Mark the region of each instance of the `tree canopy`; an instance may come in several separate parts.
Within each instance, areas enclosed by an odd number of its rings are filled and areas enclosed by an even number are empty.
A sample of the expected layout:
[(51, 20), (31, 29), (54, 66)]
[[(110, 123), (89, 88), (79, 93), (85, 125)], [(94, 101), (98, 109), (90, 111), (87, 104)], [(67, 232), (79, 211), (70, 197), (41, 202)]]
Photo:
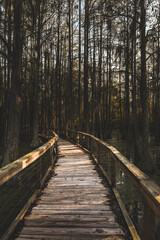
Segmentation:
[(2, 154), (3, 166), (17, 158), (19, 142), (26, 141), (34, 147), (39, 146), (38, 132), (44, 133), (49, 129), (59, 128), (72, 129), (88, 132), (102, 139), (112, 138), (115, 130), (120, 138), (133, 142), (136, 162), (143, 170), (154, 171), (155, 165), (150, 150), (150, 136), (159, 144), (160, 138), (160, 9), (159, 0), (133, 0), (129, 1), (105, 0), (26, 0), (22, 1), (16, 0), (0, 0), (0, 142), (3, 147)]

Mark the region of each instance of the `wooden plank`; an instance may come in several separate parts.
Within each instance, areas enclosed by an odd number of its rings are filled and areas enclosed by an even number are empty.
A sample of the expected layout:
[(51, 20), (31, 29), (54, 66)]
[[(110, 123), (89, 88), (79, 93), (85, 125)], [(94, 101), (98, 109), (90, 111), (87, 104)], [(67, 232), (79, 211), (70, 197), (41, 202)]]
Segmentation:
[(71, 235), (73, 236), (82, 235), (99, 236), (103, 236), (118, 235), (122, 235), (123, 237), (124, 233), (123, 230), (119, 228), (80, 228), (72, 226), (72, 228), (70, 227), (65, 228), (61, 227), (55, 227), (51, 228), (47, 227), (24, 227), (20, 234), (20, 236), (22, 236), (26, 234), (29, 235), (45, 235), (46, 237), (51, 236), (54, 238), (55, 235)]
[[(63, 187), (62, 189), (58, 188), (55, 188), (54, 186), (54, 190), (52, 189), (46, 188), (48, 189), (44, 189), (43, 193), (46, 194), (51, 194), (55, 195), (59, 193), (60, 194), (64, 194), (68, 193), (69, 189), (70, 191), (71, 196), (74, 192), (75, 195), (76, 193), (79, 194), (83, 194), (83, 195), (87, 194), (91, 194), (93, 193), (92, 189), (93, 191), (93, 187), (84, 188), (84, 186), (82, 186), (77, 188), (72, 189), (74, 188)], [(105, 188), (101, 189), (100, 187), (100, 189), (96, 187), (95, 189), (94, 187), (94, 193), (98, 194), (102, 194), (100, 193), (104, 194), (108, 193), (108, 189), (103, 189)]]
[(55, 186), (53, 191), (52, 187), (50, 190), (49, 188), (44, 190), (44, 193), (49, 193), (49, 194), (53, 193), (53, 195), (57, 194), (57, 193), (59, 194), (68, 193), (70, 189), (70, 194), (78, 193), (82, 192), (80, 193), (87, 193), (85, 194), (92, 193), (93, 189), (97, 194), (100, 193), (106, 193), (106, 191), (103, 187), (102, 190), (100, 187), (100, 189), (96, 187), (95, 189), (93, 185), (91, 188), (90, 186), (88, 190), (87, 187), (83, 186), (78, 187), (78, 188), (77, 190), (75, 185), (73, 189), (73, 186), (72, 188), (66, 187), (61, 188), (61, 189), (57, 187), (56, 189)]
[(91, 210), (93, 211), (89, 210), (75, 209), (76, 210), (72, 209), (49, 209), (51, 210), (45, 209), (37, 209), (33, 208), (32, 212), (30, 213), (40, 215), (44, 214), (42, 215), (48, 215), (46, 216), (55, 214), (64, 215), (69, 215), (67, 214), (74, 215), (91, 215), (104, 216), (108, 216), (106, 215), (110, 214), (114, 212), (111, 210)]
[(102, 204), (86, 205), (75, 204), (65, 205), (61, 205), (61, 204), (57, 206), (58, 205), (48, 205), (50, 204), (45, 205), (45, 203), (43, 204), (38, 203), (38, 205), (34, 207), (35, 211), (37, 209), (44, 210), (42, 209), (47, 210), (58, 210), (56, 209), (60, 210), (63, 209), (63, 210), (67, 209), (72, 210), (80, 210), (78, 211), (83, 210), (83, 211), (86, 210), (91, 211), (95, 209), (95, 208), (99, 211), (111, 210), (111, 207), (107, 205)]
[[(87, 236), (89, 235), (85, 236), (84, 235), (82, 236), (76, 236), (76, 240), (127, 240), (121, 236), (114, 236), (108, 237), (98, 236), (100, 237), (94, 236), (96, 237), (92, 236)], [(32, 236), (27, 235), (23, 235), (23, 236), (16, 238), (16, 240), (31, 240), (35, 239), (42, 240), (46, 239), (45, 235), (39, 236), (40, 235), (36, 236), (35, 235), (31, 237)], [(66, 235), (62, 236), (54, 236), (54, 240), (75, 240), (75, 236), (69, 236)], [(53, 239), (53, 237), (51, 236), (47, 236), (47, 239)]]
[[(36, 203), (43, 203), (41, 202), (48, 204), (50, 201), (51, 205), (52, 203), (56, 204), (57, 203), (58, 205), (58, 202), (63, 204), (65, 203), (65, 205), (68, 203), (72, 205), (73, 203), (76, 204), (80, 204), (84, 205), (91, 204), (95, 205), (98, 204), (102, 204), (102, 201), (106, 206), (109, 202), (110, 205), (110, 203), (113, 198), (107, 199), (109, 198), (105, 198), (105, 196), (102, 198), (95, 198), (93, 199), (89, 197), (81, 197), (81, 198), (78, 196), (72, 198), (68, 196), (67, 197), (63, 195), (64, 197), (60, 196), (62, 197), (55, 198), (53, 201), (53, 195), (51, 198), (50, 196), (47, 198), (42, 198)], [(97, 203), (96, 201), (97, 199)]]
[[(99, 201), (105, 201), (103, 202), (109, 201), (112, 199), (108, 197), (105, 196), (107, 195), (99, 196), (94, 196), (96, 195), (89, 196), (85, 196), (85, 197), (84, 199), (84, 195), (77, 196), (71, 197), (73, 196), (68, 196), (68, 194), (61, 196), (60, 194), (57, 198), (57, 195), (55, 199), (55, 196), (53, 200), (53, 195), (51, 196), (47, 195), (49, 196), (45, 196), (43, 195), (41, 196), (39, 202), (38, 200), (38, 204), (40, 202), (50, 202), (54, 203), (59, 202), (63, 203), (64, 201), (64, 203), (69, 202), (71, 203), (76, 201), (83, 202), (93, 201), (92, 203), (96, 202), (97, 203)], [(97, 199), (97, 202), (96, 201)]]
[[(66, 175), (66, 176), (61, 175), (63, 176), (58, 175), (60, 176), (55, 176), (53, 180), (50, 182), (63, 181), (76, 181), (74, 180), (81, 181), (85, 181), (86, 179), (85, 177), (84, 179), (84, 175), (77, 175), (79, 176), (75, 175), (70, 176)], [(89, 176), (88, 177), (87, 175), (87, 180), (92, 181), (98, 181), (96, 180), (100, 181), (99, 180), (103, 181), (102, 180), (99, 176), (94, 176), (93, 174)]]
[(78, 217), (77, 219), (74, 219), (74, 221), (62, 220), (61, 221), (57, 220), (53, 221), (53, 219), (41, 219), (35, 220), (37, 219), (29, 220), (25, 220), (25, 224), (24, 227), (46, 227), (53, 228), (60, 227), (69, 228), (73, 227), (84, 228), (119, 228), (118, 222), (117, 224), (114, 220), (114, 222), (107, 222), (105, 218), (103, 219), (97, 219), (90, 221), (79, 221)]
[(115, 222), (116, 218), (115, 214), (112, 213), (114, 212), (107, 212), (107, 214), (106, 216), (100, 215), (94, 214), (96, 215), (85, 215), (87, 214), (76, 215), (64, 214), (66, 215), (51, 214), (47, 216), (38, 214), (38, 215), (31, 214), (31, 215), (25, 217), (25, 220), (37, 220), (41, 221), (50, 220), (53, 222), (58, 221), (62, 221), (73, 222), (78, 220), (80, 222), (91, 222), (100, 221), (100, 220), (104, 222)]

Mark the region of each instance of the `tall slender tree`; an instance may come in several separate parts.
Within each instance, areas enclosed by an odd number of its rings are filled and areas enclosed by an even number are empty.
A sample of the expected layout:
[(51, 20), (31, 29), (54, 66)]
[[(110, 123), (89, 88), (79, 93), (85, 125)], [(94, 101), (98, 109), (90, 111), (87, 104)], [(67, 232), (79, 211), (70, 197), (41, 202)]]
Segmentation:
[(142, 113), (141, 118), (142, 116), (142, 146), (141, 161), (140, 165), (143, 170), (151, 172), (155, 170), (155, 165), (153, 159), (151, 155), (150, 147), (149, 134), (149, 121), (148, 102), (148, 93), (147, 82), (146, 63), (146, 13), (145, 0), (140, 0), (141, 18), (140, 30), (141, 40), (141, 48), (140, 46), (141, 54), (141, 70), (140, 89), (141, 101)]
[(13, 1), (14, 17), (14, 39), (13, 44), (12, 65), (12, 80), (10, 100), (9, 107), (9, 118), (8, 122), (7, 139), (7, 143), (4, 158), (3, 165), (5, 165), (11, 162), (17, 158), (18, 154), (19, 137), (20, 133), (20, 121), (22, 105), (21, 91), (22, 83), (21, 71), (22, 61), (22, 1), (16, 0)]

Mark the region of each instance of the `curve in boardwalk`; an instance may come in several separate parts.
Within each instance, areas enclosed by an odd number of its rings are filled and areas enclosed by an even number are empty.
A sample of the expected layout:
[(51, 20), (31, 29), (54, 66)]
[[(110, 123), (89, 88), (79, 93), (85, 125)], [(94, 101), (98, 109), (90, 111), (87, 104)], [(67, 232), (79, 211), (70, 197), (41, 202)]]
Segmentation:
[(58, 144), (59, 154), (58, 161), (55, 166), (55, 173), (48, 183), (47, 187), (43, 191), (36, 205), (28, 216), (25, 216), (24, 225), (17, 238), (17, 240), (34, 239), (72, 240), (74, 239), (78, 240), (87, 239), (127, 239), (123, 230), (116, 220), (116, 216), (112, 209), (112, 205), (116, 204), (108, 183), (103, 183), (102, 179), (99, 175), (93, 162), (89, 155), (75, 145), (61, 139)]

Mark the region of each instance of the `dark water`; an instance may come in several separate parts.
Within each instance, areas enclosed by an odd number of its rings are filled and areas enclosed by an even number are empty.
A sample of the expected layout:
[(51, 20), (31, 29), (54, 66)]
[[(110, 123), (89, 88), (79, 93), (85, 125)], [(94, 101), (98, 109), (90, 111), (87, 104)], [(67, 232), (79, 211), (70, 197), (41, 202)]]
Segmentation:
[[(134, 164), (134, 150), (133, 145), (132, 143), (121, 140), (117, 140), (116, 138), (112, 139), (106, 139), (106, 142), (111, 145), (113, 146), (121, 152), (128, 160)], [(151, 150), (153, 157), (153, 158), (156, 163), (157, 168), (157, 172), (158, 173), (149, 175), (159, 186), (160, 184), (160, 145), (156, 145), (152, 139), (151, 144)]]

